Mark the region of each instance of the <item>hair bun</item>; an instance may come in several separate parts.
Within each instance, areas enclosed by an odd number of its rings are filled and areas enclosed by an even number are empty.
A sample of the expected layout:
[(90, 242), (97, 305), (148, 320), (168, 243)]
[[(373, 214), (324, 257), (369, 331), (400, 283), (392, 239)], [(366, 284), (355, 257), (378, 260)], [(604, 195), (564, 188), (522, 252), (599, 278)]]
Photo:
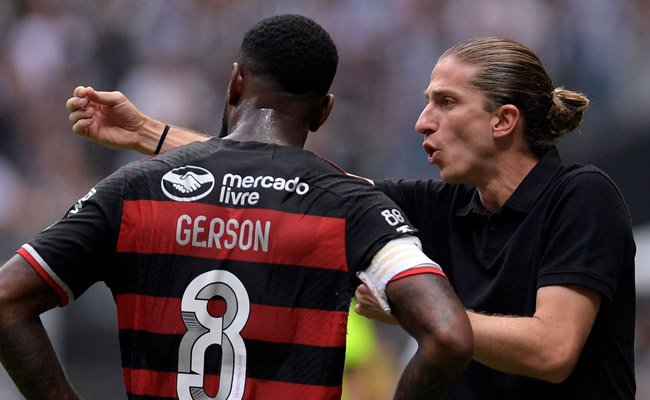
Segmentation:
[(559, 87), (554, 89), (552, 95), (552, 105), (548, 114), (548, 119), (551, 132), (554, 137), (560, 137), (578, 128), (583, 120), (584, 111), (589, 107), (589, 99), (582, 94)]

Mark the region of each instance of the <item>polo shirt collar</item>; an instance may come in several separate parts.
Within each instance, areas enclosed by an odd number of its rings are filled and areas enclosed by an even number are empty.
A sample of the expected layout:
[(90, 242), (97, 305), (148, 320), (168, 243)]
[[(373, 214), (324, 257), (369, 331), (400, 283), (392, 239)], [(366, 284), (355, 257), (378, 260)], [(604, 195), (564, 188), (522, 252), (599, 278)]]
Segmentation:
[[(563, 164), (557, 149), (554, 147), (547, 151), (520, 184), (502, 208), (508, 208), (523, 212), (527, 212), (531, 210), (537, 200), (548, 186), (556, 175), (561, 169)], [(481, 215), (488, 215), (490, 214), (481, 203), (478, 191), (474, 187), (474, 191), (469, 203), (455, 214), (458, 216), (465, 216), (471, 213), (475, 213)]]

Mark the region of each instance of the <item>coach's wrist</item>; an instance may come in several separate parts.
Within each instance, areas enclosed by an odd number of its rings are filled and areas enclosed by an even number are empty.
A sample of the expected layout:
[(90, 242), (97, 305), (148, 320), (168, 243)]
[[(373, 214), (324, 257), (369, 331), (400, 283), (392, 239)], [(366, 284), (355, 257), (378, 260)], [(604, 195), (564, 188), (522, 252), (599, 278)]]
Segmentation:
[[(148, 155), (152, 155), (157, 148), (161, 137), (167, 124), (148, 117), (147, 118), (139, 131), (139, 148), (133, 149)], [(160, 151), (166, 149), (163, 145)]]

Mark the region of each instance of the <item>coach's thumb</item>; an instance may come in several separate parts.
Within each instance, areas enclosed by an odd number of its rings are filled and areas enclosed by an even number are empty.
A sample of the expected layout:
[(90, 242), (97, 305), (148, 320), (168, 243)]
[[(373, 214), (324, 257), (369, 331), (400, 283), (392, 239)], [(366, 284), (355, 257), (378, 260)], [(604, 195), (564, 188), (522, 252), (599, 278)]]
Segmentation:
[(110, 106), (116, 105), (122, 101), (124, 101), (124, 96), (121, 92), (117, 91), (110, 92), (102, 91), (97, 91), (89, 85), (86, 89), (86, 94), (89, 99), (94, 102), (100, 104)]

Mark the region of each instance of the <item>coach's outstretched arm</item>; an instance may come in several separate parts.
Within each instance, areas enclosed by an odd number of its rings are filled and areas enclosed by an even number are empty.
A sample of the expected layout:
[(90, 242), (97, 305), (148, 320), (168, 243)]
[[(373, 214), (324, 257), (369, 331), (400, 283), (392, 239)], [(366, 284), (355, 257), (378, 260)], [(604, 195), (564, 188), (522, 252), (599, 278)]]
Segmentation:
[(436, 274), (420, 274), (406, 277), (390, 282), (385, 290), (394, 316), (400, 324), (418, 343), (418, 349), (408, 364), (401, 377), (395, 395), (395, 399), (445, 399), (449, 395), (458, 379), (471, 361), (473, 352), (473, 335), (467, 315), (446, 278)]
[[(73, 133), (91, 139), (109, 147), (120, 149), (133, 150), (149, 155), (153, 154), (158, 147), (161, 135), (165, 128), (165, 123), (149, 117), (137, 109), (124, 94), (118, 91), (111, 92), (97, 91), (90, 87), (78, 86), (74, 91), (74, 96), (67, 100), (66, 107), (70, 112), (69, 119), (73, 126)], [(174, 126), (170, 126), (160, 149), (162, 151), (196, 141), (205, 141), (212, 137), (191, 130)]]
[(14, 382), (26, 399), (53, 400), (81, 399), (71, 386), (65, 375), (47, 334), (40, 320), (39, 315), (59, 304), (59, 298), (51, 288), (21, 256), (16, 255), (0, 268), (0, 360)]

